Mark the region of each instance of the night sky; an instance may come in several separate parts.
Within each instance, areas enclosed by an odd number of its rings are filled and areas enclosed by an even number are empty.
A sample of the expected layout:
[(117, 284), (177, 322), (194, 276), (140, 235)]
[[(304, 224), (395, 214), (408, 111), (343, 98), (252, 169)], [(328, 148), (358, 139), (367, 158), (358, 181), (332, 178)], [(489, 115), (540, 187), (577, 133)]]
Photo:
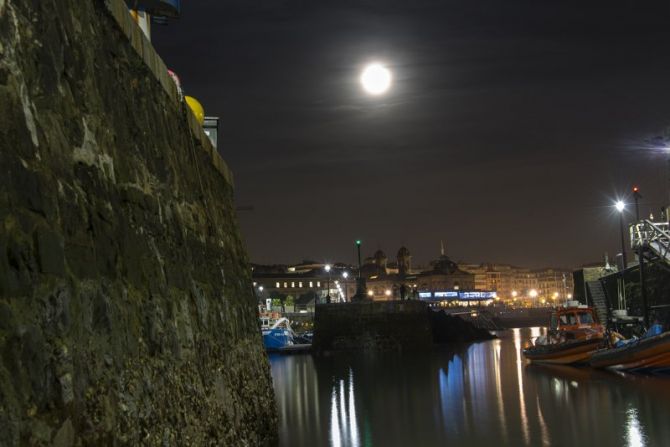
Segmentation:
[[(647, 142), (670, 125), (670, 3), (630, 1), (405, 0), (383, 1), (183, 0), (181, 19), (165, 27), (154, 26), (152, 40), (168, 66), (180, 75), (185, 92), (201, 100), (208, 114), (221, 116), (219, 150), (235, 174), (237, 206), (253, 206), (255, 211), (241, 211), (238, 218), (253, 262), (265, 263), (296, 262), (303, 260), (354, 262), (353, 239), (362, 238), (366, 256), (381, 246), (391, 258), (403, 243), (411, 250), (416, 265), (437, 257), (441, 238), (453, 260), (510, 263), (528, 267), (557, 266), (574, 267), (619, 251), (619, 223), (611, 203), (637, 183), (643, 192), (642, 213), (657, 212), (668, 195), (667, 156)], [(393, 71), (394, 83), (388, 94), (373, 98), (362, 91), (358, 78), (364, 65), (379, 60)]]

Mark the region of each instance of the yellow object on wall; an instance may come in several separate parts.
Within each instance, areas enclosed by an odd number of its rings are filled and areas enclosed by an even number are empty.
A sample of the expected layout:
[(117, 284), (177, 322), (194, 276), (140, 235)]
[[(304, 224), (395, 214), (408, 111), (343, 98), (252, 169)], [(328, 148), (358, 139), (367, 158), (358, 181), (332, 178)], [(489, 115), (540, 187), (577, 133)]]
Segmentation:
[(184, 98), (186, 102), (195, 116), (198, 122), (202, 125), (204, 122), (205, 113), (204, 115), (204, 109), (200, 102), (194, 98), (189, 96), (185, 96)]

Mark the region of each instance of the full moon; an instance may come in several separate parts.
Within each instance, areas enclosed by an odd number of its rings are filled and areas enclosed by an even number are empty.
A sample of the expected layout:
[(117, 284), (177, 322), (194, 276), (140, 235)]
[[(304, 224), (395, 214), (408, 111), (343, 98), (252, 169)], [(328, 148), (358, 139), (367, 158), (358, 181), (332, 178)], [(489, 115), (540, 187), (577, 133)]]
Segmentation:
[(381, 64), (377, 63), (373, 63), (365, 67), (360, 77), (360, 81), (365, 91), (370, 94), (375, 95), (379, 95), (385, 93), (389, 88), (391, 84), (392, 78), (391, 72)]

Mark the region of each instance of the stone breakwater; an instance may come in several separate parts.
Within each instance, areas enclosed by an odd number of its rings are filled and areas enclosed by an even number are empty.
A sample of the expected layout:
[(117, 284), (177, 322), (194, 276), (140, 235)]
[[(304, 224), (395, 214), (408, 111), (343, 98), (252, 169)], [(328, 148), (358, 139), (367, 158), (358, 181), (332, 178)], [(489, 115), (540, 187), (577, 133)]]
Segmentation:
[(114, 14), (114, 0), (0, 0), (0, 446), (32, 445), (273, 445), (276, 441), (276, 416), (269, 367), (262, 345), (246, 255), (236, 222), (230, 174), (201, 135), (194, 133), (190, 112), (172, 96), (146, 61), (153, 49), (144, 41), (142, 56)]
[(349, 350), (415, 350), (430, 349), (434, 343), (441, 343), (486, 340), (494, 337), (488, 331), (477, 328), (469, 322), (431, 310), (423, 301), (389, 301), (387, 302), (368, 302), (318, 305), (315, 313), (314, 330), (314, 352), (323, 352)]

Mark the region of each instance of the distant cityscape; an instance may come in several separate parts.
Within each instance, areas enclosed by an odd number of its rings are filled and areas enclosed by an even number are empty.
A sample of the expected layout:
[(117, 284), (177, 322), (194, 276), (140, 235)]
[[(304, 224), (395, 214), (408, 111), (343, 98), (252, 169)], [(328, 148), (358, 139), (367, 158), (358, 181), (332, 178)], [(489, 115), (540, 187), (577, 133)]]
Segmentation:
[[(416, 299), (463, 304), (474, 302), (481, 304), (496, 301), (512, 304), (532, 306), (549, 305), (572, 298), (574, 283), (572, 270), (552, 267), (548, 268), (533, 269), (498, 263), (475, 263), (455, 262), (441, 249), (440, 255), (426, 266), (413, 266), (411, 252), (404, 246), (398, 249), (394, 259), (389, 259), (385, 252), (379, 249), (363, 260), (360, 269), (360, 276), (364, 281), (366, 298), (376, 301), (407, 299)], [(256, 294), (260, 301), (272, 299), (299, 309), (306, 309), (320, 302), (349, 302), (357, 291), (358, 266), (338, 262), (328, 263), (305, 260), (293, 265), (278, 264), (268, 265), (252, 264), (252, 276)]]

